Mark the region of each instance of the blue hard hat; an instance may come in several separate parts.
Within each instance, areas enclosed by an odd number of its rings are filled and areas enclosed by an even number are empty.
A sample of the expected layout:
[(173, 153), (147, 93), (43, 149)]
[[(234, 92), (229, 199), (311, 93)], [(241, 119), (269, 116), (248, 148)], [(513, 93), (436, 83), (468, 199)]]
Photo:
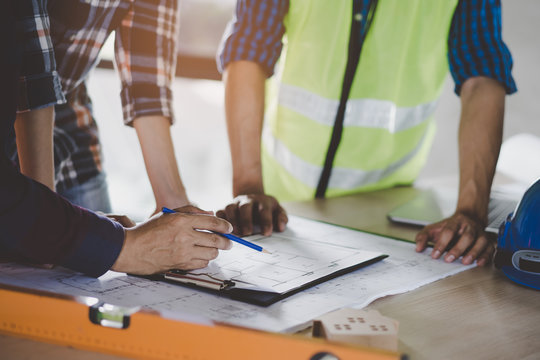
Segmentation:
[(509, 214), (506, 220), (501, 226), (499, 230), (497, 251), (494, 262), (496, 267), (502, 269), (503, 273), (511, 280), (520, 284), (540, 290), (540, 180), (537, 180), (524, 194), (515, 211)]

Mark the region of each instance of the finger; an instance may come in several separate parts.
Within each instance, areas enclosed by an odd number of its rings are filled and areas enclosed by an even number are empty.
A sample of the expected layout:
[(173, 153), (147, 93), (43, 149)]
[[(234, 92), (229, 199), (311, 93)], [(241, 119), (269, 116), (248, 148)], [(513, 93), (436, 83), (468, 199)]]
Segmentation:
[(269, 206), (268, 202), (260, 202), (258, 208), (258, 212), (259, 224), (261, 227), (261, 233), (265, 236), (269, 236), (272, 234), (273, 226), (273, 217), (272, 219), (273, 212), (271, 206)]
[(238, 219), (240, 234), (243, 236), (247, 236), (252, 234), (253, 228), (253, 202), (247, 202), (240, 205), (238, 213), (239, 213), (239, 219)]
[(438, 223), (425, 226), (415, 237), (415, 242), (417, 243), (416, 250), (417, 252), (421, 252), (425, 250), (430, 244), (435, 237), (440, 233), (446, 222), (442, 223)]
[(216, 216), (223, 219), (228, 220), (227, 217), (227, 216), (224, 210), (218, 210), (216, 214)]
[(480, 254), (481, 254), (485, 251), (489, 244), (487, 237), (483, 234), (478, 237), (477, 241), (464, 256), (462, 260), (462, 264), (468, 265), (470, 264), (478, 258)]
[(278, 203), (277, 208), (274, 212), (273, 216), (274, 220), (274, 229), (278, 230), (279, 232), (283, 232), (285, 229), (286, 225), (288, 222), (288, 217), (285, 210), (284, 210)]
[(192, 259), (194, 259), (210, 261), (214, 259), (219, 255), (219, 251), (218, 249), (213, 247), (209, 247), (195, 246), (191, 254)]
[(424, 251), (427, 246), (427, 243), (429, 239), (429, 234), (428, 230), (425, 228), (418, 233), (417, 234), (415, 238), (416, 246), (416, 252), (420, 252)]
[(178, 264), (178, 265), (174, 267), (183, 270), (191, 270), (203, 268), (207, 267), (210, 261), (198, 259), (194, 259), (185, 264)]
[(454, 246), (448, 250), (447, 254), (444, 259), (444, 261), (449, 263), (454, 261), (455, 259), (460, 257), (463, 254), (475, 243), (476, 239), (476, 232), (469, 229), (463, 231), (461, 236)]
[(227, 220), (233, 225), (233, 233), (241, 235), (238, 222), (238, 205), (236, 204), (230, 204), (226, 206), (225, 211)]
[(489, 263), (492, 262), (495, 251), (495, 244), (490, 242), (489, 242), (484, 251), (484, 252), (479, 255), (477, 259), (477, 265), (480, 266), (484, 266)]
[(229, 250), (232, 246), (232, 242), (228, 239), (220, 235), (211, 233), (202, 232), (198, 231), (194, 241), (194, 245), (201, 247), (220, 249), (225, 250)]
[(454, 238), (457, 232), (458, 228), (456, 221), (448, 221), (443, 228), (440, 233), (434, 237), (434, 244), (433, 251), (431, 255), (432, 258), (437, 259), (442, 255), (450, 243)]
[[(188, 233), (191, 238), (190, 242), (193, 242), (193, 237), (197, 237), (203, 234), (200, 230), (209, 232), (224, 233), (230, 233), (234, 227), (226, 220), (214, 216), (206, 215), (184, 214), (175, 214), (178, 216), (167, 216), (166, 219), (174, 227), (173, 231), (176, 230), (177, 234), (185, 239), (186, 231), (187, 229)], [(188, 230), (194, 230), (191, 232)]]

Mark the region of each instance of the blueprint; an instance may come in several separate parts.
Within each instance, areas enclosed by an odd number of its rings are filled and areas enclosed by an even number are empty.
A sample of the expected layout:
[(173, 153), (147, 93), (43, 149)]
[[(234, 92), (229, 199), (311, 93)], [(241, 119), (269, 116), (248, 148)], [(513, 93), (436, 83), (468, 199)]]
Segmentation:
[(267, 237), (260, 235), (245, 238), (271, 252), (269, 253), (259, 252), (233, 241), (233, 248), (228, 251), (222, 251), (219, 257), (210, 263), (208, 267), (195, 271), (190, 271), (190, 274), (204, 274), (216, 279), (235, 281), (235, 287), (279, 293), (284, 293), (292, 290), (341, 270), (363, 263), (382, 255), (380, 253), (332, 244), (327, 242), (319, 242), (312, 239), (303, 239), (289, 229), (282, 233), (275, 233), (271, 236)]
[[(362, 308), (378, 298), (405, 292), (468, 269), (476, 265), (464, 266), (457, 262), (448, 264), (441, 260), (432, 260), (428, 252), (416, 253), (414, 244), (291, 216), (287, 231), (277, 235), (279, 241), (289, 237), (308, 240), (315, 244), (332, 244), (349, 249), (388, 254), (388, 258), (369, 266), (338, 277), (303, 291), (265, 308), (236, 301), (170, 283), (158, 282), (111, 271), (96, 279), (61, 268), (51, 270), (34, 268), (12, 263), (0, 264), (0, 283), (72, 295), (91, 296), (112, 304), (124, 306), (140, 306), (161, 312), (163, 317), (182, 318), (179, 314), (188, 314), (193, 318), (216, 321), (241, 326), (276, 332), (294, 332), (310, 325), (311, 320), (325, 313), (344, 307)], [(271, 239), (265, 240), (264, 246), (272, 251)]]

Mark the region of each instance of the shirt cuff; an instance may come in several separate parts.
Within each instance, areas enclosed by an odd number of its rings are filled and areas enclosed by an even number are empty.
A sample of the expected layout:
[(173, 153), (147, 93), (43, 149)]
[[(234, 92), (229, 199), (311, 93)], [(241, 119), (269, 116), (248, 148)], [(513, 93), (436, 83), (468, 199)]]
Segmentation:
[(61, 83), (58, 75), (56, 71), (53, 72), (23, 77), (19, 78), (18, 91), (18, 112), (23, 112), (40, 109), (53, 105), (66, 103), (66, 100), (62, 91)]
[(274, 75), (274, 71), (275, 63), (269, 64), (254, 57), (247, 54), (236, 54), (231, 57), (227, 57), (221, 54), (217, 59), (218, 70), (222, 75), (228, 65), (233, 62), (242, 60), (249, 61), (253, 62), (259, 65), (265, 74), (267, 79)]
[(460, 96), (462, 86), (468, 79), (481, 76), (485, 77), (490, 78), (499, 82), (504, 88), (507, 95), (510, 95), (517, 92), (517, 87), (514, 80), (512, 76), (506, 77), (498, 76), (494, 74), (483, 74), (479, 71), (477, 74), (471, 75), (462, 79), (456, 80), (455, 78), (455, 84), (454, 91), (456, 95)]
[(87, 213), (85, 217), (87, 229), (84, 231), (85, 236), (73, 252), (65, 259), (61, 265), (70, 269), (81, 272), (94, 277), (99, 277), (109, 270), (113, 265), (121, 252), (125, 239), (124, 229), (120, 224), (105, 217), (96, 214), (89, 211), (83, 210)]
[(170, 119), (171, 124), (174, 123), (174, 114), (172, 104), (172, 92), (170, 88), (151, 84), (134, 84), (124, 86), (120, 93), (122, 104), (125, 125), (132, 126), (133, 121), (137, 118), (142, 116), (157, 115), (166, 117)]

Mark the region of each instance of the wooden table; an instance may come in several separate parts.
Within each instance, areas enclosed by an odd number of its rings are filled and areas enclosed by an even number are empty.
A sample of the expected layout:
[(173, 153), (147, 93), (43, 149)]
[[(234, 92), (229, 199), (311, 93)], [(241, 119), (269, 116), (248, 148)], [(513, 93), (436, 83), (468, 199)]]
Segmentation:
[[(377, 300), (369, 306), (400, 322), (399, 335), (399, 350), (414, 360), (423, 359), (540, 359), (540, 292), (513, 283), (491, 266), (475, 268), (425, 286), (405, 294), (390, 296)], [(392, 224), (386, 218), (386, 213), (394, 207), (414, 197), (419, 191), (413, 188), (404, 187), (339, 198), (286, 204), (289, 213), (388, 236), (412, 241), (418, 229)], [(0, 357), (8, 359), (118, 359), (118, 357), (84, 351), (0, 335)]]
[[(540, 292), (511, 282), (499, 271), (490, 265), (483, 268), (475, 268), (425, 286), (408, 293), (386, 297), (375, 301), (367, 308), (378, 309), (383, 315), (399, 320), (399, 350), (413, 359), (540, 359)], [(287, 208), (290, 213), (383, 235), (414, 241), (418, 228), (392, 224), (385, 217), (389, 210), (414, 197), (419, 190), (407, 187), (393, 189), (327, 200), (316, 200), (300, 203), (288, 204)]]

